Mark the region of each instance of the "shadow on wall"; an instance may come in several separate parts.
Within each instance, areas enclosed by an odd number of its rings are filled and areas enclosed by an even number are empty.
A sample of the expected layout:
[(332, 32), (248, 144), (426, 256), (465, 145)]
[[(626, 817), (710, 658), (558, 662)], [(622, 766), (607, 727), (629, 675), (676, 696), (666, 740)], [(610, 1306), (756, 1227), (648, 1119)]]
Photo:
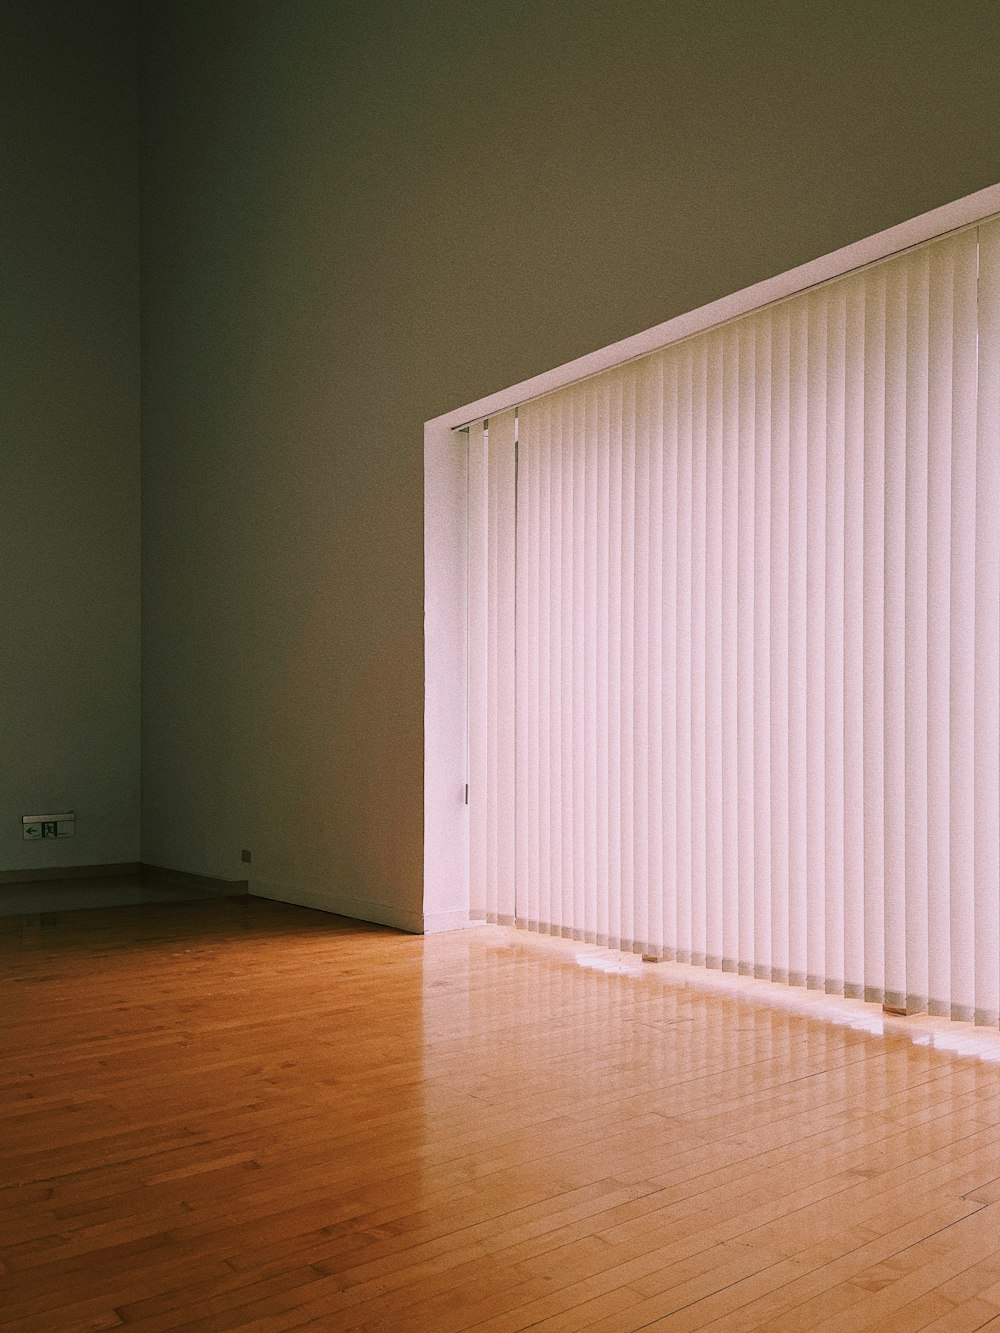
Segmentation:
[[(410, 499), (373, 494), (352, 523), (336, 532), (293, 642), (284, 659), (270, 720), (272, 750), (288, 764), (283, 776), (261, 794), (261, 809), (272, 811), (271, 843), (280, 861), (289, 865), (301, 887), (420, 911), (422, 901), (423, 851), (423, 700), (414, 698), (413, 680), (423, 678), (423, 616), (413, 616), (410, 589), (397, 586), (399, 557), (391, 536), (412, 520)], [(268, 784), (266, 771), (257, 780)]]

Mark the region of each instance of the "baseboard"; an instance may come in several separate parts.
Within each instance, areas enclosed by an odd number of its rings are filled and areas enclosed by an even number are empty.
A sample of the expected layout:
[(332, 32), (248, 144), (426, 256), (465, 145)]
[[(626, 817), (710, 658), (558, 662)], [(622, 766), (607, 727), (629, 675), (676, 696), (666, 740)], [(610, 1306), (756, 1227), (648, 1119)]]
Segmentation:
[(228, 880), (200, 875), (194, 873), (175, 870), (142, 862), (137, 871), (145, 879), (196, 886), (211, 892), (229, 896), (242, 896), (249, 892), (249, 880)]
[(18, 870), (0, 871), (0, 884), (21, 884), (37, 882), (92, 879), (99, 878), (133, 877), (142, 874), (143, 868), (139, 862), (75, 866), (36, 868)]
[(319, 890), (261, 879), (252, 878), (249, 887), (250, 895), (314, 909), (354, 919), (388, 926), (414, 934), (422, 934), (425, 928), (423, 913), (365, 899), (351, 897), (328, 890)]

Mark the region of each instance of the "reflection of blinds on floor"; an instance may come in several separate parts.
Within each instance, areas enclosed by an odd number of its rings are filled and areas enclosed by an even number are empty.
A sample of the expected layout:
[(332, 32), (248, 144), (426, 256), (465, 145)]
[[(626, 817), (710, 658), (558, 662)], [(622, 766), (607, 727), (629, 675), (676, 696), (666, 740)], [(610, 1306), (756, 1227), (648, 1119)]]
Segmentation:
[(568, 936), (993, 1024), (1000, 1014), (1000, 222), (991, 222), (924, 246), (532, 402), (470, 429), (470, 760), (473, 914)]

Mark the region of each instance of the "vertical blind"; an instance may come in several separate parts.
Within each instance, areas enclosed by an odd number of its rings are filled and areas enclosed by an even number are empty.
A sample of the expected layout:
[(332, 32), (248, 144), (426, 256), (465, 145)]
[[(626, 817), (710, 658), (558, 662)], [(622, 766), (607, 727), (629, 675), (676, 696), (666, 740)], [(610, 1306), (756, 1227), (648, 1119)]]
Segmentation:
[(472, 916), (672, 959), (989, 1024), (1000, 1022), (1000, 222), (992, 221), (915, 249), (469, 427), (469, 752)]

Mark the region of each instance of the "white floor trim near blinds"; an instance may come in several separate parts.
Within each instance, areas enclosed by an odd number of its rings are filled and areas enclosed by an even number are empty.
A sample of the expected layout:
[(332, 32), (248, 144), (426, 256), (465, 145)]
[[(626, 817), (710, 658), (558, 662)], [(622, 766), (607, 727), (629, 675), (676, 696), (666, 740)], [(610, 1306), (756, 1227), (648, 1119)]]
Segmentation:
[(520, 407), (469, 428), (471, 897), (473, 916), (931, 1012), (996, 1025), (1000, 1007), (1000, 223), (993, 221), (916, 249)]

